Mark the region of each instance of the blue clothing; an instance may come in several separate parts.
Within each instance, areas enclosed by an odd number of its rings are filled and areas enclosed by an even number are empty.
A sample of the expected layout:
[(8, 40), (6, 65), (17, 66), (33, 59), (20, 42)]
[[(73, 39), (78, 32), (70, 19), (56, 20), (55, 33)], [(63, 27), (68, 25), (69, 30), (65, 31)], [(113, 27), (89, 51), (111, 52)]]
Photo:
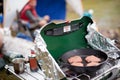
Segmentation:
[(0, 15), (0, 24), (4, 23), (3, 22), (3, 15)]
[(37, 0), (37, 4), (36, 8), (38, 15), (42, 17), (46, 15), (49, 15), (51, 20), (65, 20), (66, 16), (66, 4), (65, 0)]
[(23, 33), (19, 32), (20, 33), (17, 33), (16, 37), (28, 40), (28, 41), (32, 41), (32, 38), (29, 36)]

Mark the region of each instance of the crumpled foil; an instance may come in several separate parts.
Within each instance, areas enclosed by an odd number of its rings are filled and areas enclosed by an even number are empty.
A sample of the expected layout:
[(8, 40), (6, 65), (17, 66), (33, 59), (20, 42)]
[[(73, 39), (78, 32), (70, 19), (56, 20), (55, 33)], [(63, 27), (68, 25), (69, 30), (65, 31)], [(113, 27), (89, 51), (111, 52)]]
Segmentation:
[(35, 41), (35, 45), (36, 43), (35, 48), (37, 57), (37, 61), (38, 60), (42, 70), (46, 77), (45, 80), (59, 80), (64, 78), (65, 76), (65, 75), (60, 68), (54, 59), (49, 52), (46, 47), (47, 46), (44, 41), (40, 34), (38, 33), (40, 33), (38, 30), (36, 36)]
[(95, 29), (91, 27), (93, 25), (89, 24), (87, 27), (88, 34), (84, 37), (86, 38), (88, 43), (93, 49), (97, 49), (102, 51), (109, 54), (108, 55), (108, 56), (115, 59), (119, 57), (120, 56), (116, 53), (120, 51), (114, 44), (112, 40), (104, 36), (99, 32), (95, 30)]

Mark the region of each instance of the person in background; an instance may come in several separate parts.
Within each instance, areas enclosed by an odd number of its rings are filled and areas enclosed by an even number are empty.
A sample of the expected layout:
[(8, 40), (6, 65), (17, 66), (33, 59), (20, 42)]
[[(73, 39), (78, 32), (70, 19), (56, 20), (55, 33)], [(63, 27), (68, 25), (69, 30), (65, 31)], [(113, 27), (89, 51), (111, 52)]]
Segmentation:
[[(36, 7), (37, 1), (35, 0), (29, 0), (29, 1), (24, 7), (20, 13), (20, 18), (25, 21), (30, 23), (31, 24), (35, 24), (38, 26), (37, 27), (41, 27), (45, 25), (45, 23), (46, 25), (49, 20), (51, 18), (47, 15), (43, 16), (44, 17), (39, 17), (37, 14), (35, 7)], [(35, 26), (33, 26), (35, 27), (37, 26)]]
[(37, 4), (37, 1), (35, 0), (29, 0), (29, 1), (24, 7), (21, 11), (19, 17), (21, 21), (20, 25), (19, 23), (20, 26), (22, 22), (22, 26), (23, 26), (22, 28), (21, 26), (18, 28), (22, 29), (23, 28), (23, 29), (28, 31), (30, 33), (28, 34), (27, 34), (24, 32), (25, 33), (21, 32), (23, 33), (19, 32), (17, 35), (17, 37), (25, 39), (32, 41), (34, 40), (35, 36), (35, 30), (38, 29), (39, 29), (49, 22), (50, 18), (48, 15), (46, 15), (42, 17), (38, 16), (38, 15), (35, 8)]

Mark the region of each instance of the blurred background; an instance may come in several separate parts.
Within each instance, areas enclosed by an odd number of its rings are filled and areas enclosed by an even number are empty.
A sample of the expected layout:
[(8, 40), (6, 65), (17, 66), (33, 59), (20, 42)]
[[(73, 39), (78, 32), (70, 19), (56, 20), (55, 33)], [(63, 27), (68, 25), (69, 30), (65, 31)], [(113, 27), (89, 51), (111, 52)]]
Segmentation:
[[(120, 19), (119, 21), (120, 17), (120, 0), (82, 0), (82, 4), (83, 4), (84, 11), (89, 11), (87, 10), (92, 9), (94, 12), (92, 17), (95, 22), (96, 22), (98, 30), (99, 30), (99, 32), (105, 36), (114, 40), (117, 40), (118, 42), (118, 46), (120, 49)], [(77, 15), (71, 7), (70, 5), (67, 5), (67, 20), (72, 20), (80, 18), (81, 17)], [(8, 77), (9, 78), (10, 79), (6, 79), (7, 77), (3, 77), (5, 76), (9, 76), (5, 74), (7, 73), (0, 72), (0, 78), (4, 78), (2, 79), (0, 79), (1, 80), (20, 80), (18, 79), (12, 79), (14, 78), (10, 76), (13, 76), (11, 75)], [(4, 0), (0, 0), (1, 1), (2, 1)], [(1, 7), (0, 9), (2, 9)]]
[[(112, 38), (110, 39), (115, 39), (119, 41), (120, 41), (120, 34), (119, 36), (120, 30), (120, 19), (119, 21), (120, 15), (120, 0), (81, 0), (82, 2), (83, 7), (84, 11), (88, 11), (88, 10), (92, 9), (94, 13), (93, 13), (92, 17), (95, 22), (96, 22), (97, 26), (97, 28), (99, 29), (99, 33), (100, 32), (107, 37)], [(75, 13), (75, 12), (69, 4), (67, 4), (67, 15), (66, 20), (74, 20), (80, 18), (80, 16)], [(0, 1), (4, 1), (2, 0), (0, 0)]]
[[(93, 19), (96, 23), (99, 30), (99, 32), (100, 32), (107, 37), (112, 38), (110, 39), (115, 39), (119, 41), (120, 41), (120, 19), (119, 21), (120, 17), (120, 2), (119, 2), (120, 0), (82, 0), (84, 11), (88, 11), (89, 9), (93, 9), (94, 13), (93, 14)], [(67, 20), (72, 20), (80, 17), (75, 13), (74, 12), (71, 8), (71, 6), (67, 5), (67, 11), (68, 9), (67, 14)]]

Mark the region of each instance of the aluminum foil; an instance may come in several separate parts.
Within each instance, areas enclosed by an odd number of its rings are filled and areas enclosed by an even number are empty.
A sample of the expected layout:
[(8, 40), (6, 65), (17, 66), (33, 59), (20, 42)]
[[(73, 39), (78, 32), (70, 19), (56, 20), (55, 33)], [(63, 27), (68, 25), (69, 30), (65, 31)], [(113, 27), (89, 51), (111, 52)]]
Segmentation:
[(108, 56), (115, 59), (119, 57), (118, 53), (120, 50), (114, 45), (113, 40), (110, 39), (106, 37), (99, 32), (95, 30), (95, 29), (91, 27), (93, 25), (89, 24), (87, 27), (88, 34), (84, 37), (87, 39), (88, 43), (93, 49), (97, 49), (102, 51), (109, 54), (108, 55)]
[(40, 34), (39, 30), (36, 32), (35, 45), (36, 43), (35, 48), (37, 57), (37, 61), (38, 60), (40, 65), (42, 69), (42, 70), (46, 76), (46, 80), (59, 80), (65, 77), (65, 75), (60, 68), (54, 59), (49, 52), (46, 47), (47, 46), (44, 41)]

